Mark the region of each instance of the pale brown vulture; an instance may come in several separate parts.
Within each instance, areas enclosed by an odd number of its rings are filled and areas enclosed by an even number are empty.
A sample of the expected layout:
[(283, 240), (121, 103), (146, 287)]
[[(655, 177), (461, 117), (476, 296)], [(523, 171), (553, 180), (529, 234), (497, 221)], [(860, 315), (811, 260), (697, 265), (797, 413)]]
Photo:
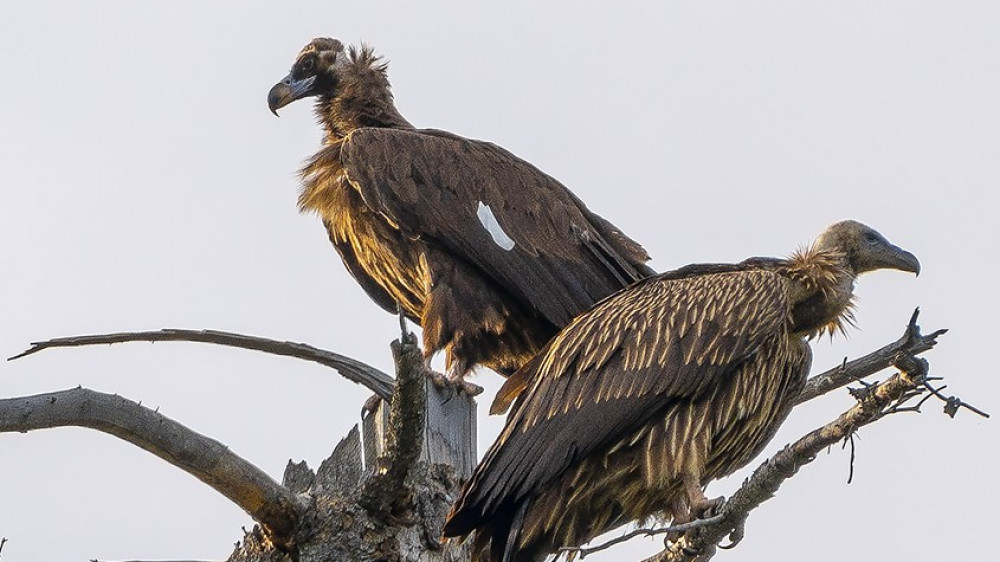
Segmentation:
[(652, 517), (684, 523), (711, 505), (703, 493), (704, 485), (745, 465), (758, 454), (787, 415), (807, 376), (812, 355), (807, 340), (821, 333), (842, 331), (851, 318), (853, 288), (857, 275), (880, 268), (919, 272), (919, 263), (913, 255), (893, 245), (873, 229), (851, 220), (831, 225), (812, 246), (787, 259), (755, 258), (733, 265), (696, 265), (648, 278), (608, 298), (569, 324), (530, 362), (508, 379), (495, 400), (494, 411), (502, 411), (515, 402), (502, 432), (468, 481), (444, 528), (444, 536), (475, 534), (475, 561), (534, 562), (562, 547), (576, 547), (617, 526)]

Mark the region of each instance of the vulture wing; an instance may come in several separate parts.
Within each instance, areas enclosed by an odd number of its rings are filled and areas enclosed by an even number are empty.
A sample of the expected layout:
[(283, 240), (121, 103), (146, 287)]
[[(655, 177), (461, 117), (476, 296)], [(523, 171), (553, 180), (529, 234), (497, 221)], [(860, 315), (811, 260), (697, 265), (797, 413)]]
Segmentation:
[(504, 149), (487, 142), (469, 140), (443, 131), (364, 128), (353, 131), (342, 146), (341, 159), (350, 184), (360, 192), (367, 205), (408, 235), (445, 248), (458, 258), (470, 262), (492, 279), (539, 310), (553, 325), (562, 326), (605, 296), (653, 272), (642, 263), (649, 258), (642, 248), (605, 220), (588, 210), (564, 185)]
[[(774, 258), (762, 258), (758, 257), (749, 259), (739, 263), (707, 263), (687, 265), (678, 269), (657, 274), (655, 278), (658, 283), (702, 276), (745, 271), (752, 269), (763, 269), (774, 270), (784, 261)], [(509, 377), (496, 395), (490, 409), (490, 414), (498, 415), (505, 413), (515, 399), (523, 392), (535, 375), (535, 368), (529, 367), (520, 369)], [(618, 298), (615, 294), (606, 298), (609, 300)]]
[(503, 505), (515, 504), (547, 484), (580, 459), (627, 437), (677, 399), (697, 399), (732, 373), (766, 344), (784, 336), (791, 308), (786, 278), (762, 268), (697, 276), (655, 276), (609, 298), (568, 325), (541, 353), (514, 376), (527, 372), (528, 387), (514, 407), (501, 434), (473, 476), (445, 529), (452, 536), (469, 533), (480, 518), (487, 518)]

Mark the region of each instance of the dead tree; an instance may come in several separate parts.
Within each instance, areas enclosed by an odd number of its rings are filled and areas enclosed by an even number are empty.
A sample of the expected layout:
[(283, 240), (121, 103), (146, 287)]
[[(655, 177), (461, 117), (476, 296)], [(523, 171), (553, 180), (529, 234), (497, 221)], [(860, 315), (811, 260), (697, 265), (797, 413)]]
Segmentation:
[[(215, 331), (166, 330), (63, 338), (36, 343), (14, 359), (52, 348), (139, 341), (192, 341), (245, 348), (318, 362), (375, 392), (360, 422), (335, 447), (332, 454), (314, 471), (304, 463), (288, 463), (281, 484), (221, 444), (129, 399), (79, 388), (33, 396), (0, 399), (0, 432), (26, 432), (38, 429), (67, 426), (87, 427), (117, 436), (194, 475), (246, 511), (258, 524), (243, 537), (229, 558), (229, 562), (311, 562), (325, 560), (372, 560), (398, 562), (462, 562), (470, 559), (468, 544), (440, 542), (440, 529), (464, 478), (470, 474), (475, 462), (475, 406), (471, 397), (445, 393), (430, 383), (415, 336), (406, 333), (391, 345), (397, 374), (394, 378), (359, 361), (311, 346)], [(820, 449), (849, 438), (861, 427), (892, 413), (918, 410), (933, 396), (945, 401), (945, 412), (952, 416), (963, 406), (980, 415), (987, 415), (957, 398), (942, 395), (928, 374), (928, 363), (918, 356), (934, 347), (945, 329), (921, 335), (915, 311), (902, 338), (880, 349), (811, 378), (799, 399), (801, 403), (894, 366), (900, 371), (885, 381), (850, 391), (859, 403), (830, 423), (812, 432), (765, 461), (710, 518), (680, 527), (635, 530), (600, 546), (564, 548), (581, 558), (639, 535), (667, 534), (671, 539), (664, 550), (649, 560), (670, 562), (708, 560), (727, 536), (732, 547), (742, 538), (743, 525), (751, 511), (772, 496), (784, 480), (813, 460)]]

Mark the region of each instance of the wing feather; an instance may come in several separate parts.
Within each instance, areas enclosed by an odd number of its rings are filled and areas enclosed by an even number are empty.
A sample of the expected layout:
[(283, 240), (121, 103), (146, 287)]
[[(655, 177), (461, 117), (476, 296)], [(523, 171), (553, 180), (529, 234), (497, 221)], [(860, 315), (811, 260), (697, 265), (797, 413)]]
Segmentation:
[[(491, 143), (470, 140), (440, 131), (379, 129), (356, 129), (343, 144), (340, 156), (350, 184), (361, 194), (366, 204), (408, 235), (444, 247), (459, 258), (466, 260), (536, 309), (557, 326), (562, 326), (604, 297), (652, 272), (642, 263), (648, 258), (642, 248), (605, 220), (588, 210), (564, 185), (509, 152)], [(485, 206), (496, 221), (483, 221), (479, 214)], [(498, 243), (497, 238), (513, 241), (513, 246)], [(491, 230), (498, 225), (503, 234)]]

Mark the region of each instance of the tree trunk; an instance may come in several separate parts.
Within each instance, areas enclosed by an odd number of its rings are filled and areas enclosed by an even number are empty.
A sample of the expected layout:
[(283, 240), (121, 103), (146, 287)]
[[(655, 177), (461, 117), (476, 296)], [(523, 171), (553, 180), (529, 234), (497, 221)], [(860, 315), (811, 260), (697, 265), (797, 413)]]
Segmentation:
[[(469, 562), (470, 544), (442, 543), (440, 537), (445, 518), (460, 489), (461, 484), (471, 473), (476, 461), (475, 440), (476, 428), (474, 399), (463, 393), (453, 395), (434, 386), (419, 367), (419, 349), (405, 342), (394, 346), (399, 380), (391, 405), (383, 401), (345, 436), (314, 473), (304, 462), (287, 464), (282, 484), (304, 499), (307, 507), (293, 548), (284, 552), (273, 548), (265, 533), (257, 526), (247, 533), (229, 558), (229, 562), (312, 562), (345, 561), (430, 562)], [(418, 445), (420, 449), (397, 487), (391, 480), (392, 458), (402, 456), (405, 449)], [(408, 432), (393, 424), (396, 407), (400, 410), (423, 410), (409, 413), (422, 416), (421, 432)], [(405, 396), (404, 384), (409, 375), (414, 380), (416, 391), (423, 393), (425, 407)], [(414, 358), (418, 360), (416, 364), (406, 361)], [(393, 444), (394, 439), (406, 441)]]

